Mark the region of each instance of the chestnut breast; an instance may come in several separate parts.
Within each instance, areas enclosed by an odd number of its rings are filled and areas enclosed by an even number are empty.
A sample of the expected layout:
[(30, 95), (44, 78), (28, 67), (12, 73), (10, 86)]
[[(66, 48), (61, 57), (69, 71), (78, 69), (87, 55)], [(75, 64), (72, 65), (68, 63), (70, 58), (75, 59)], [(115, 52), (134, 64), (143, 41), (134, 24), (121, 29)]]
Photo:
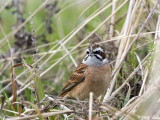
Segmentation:
[(104, 64), (106, 65), (95, 67), (89, 66), (88, 69), (87, 68), (85, 75), (86, 73), (86, 85), (87, 83), (90, 89), (90, 92), (91, 90), (94, 94), (96, 98), (98, 97), (106, 91), (109, 85), (111, 78), (111, 69), (110, 64)]

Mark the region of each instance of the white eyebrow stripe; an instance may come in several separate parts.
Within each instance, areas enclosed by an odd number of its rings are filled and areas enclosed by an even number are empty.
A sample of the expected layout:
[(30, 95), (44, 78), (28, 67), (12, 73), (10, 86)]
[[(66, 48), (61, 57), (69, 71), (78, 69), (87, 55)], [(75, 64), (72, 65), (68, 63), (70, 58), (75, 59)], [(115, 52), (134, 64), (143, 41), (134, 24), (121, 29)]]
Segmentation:
[(98, 56), (101, 60), (102, 58), (102, 56), (98, 54), (95, 55)]
[(96, 48), (95, 47), (94, 51), (102, 51), (103, 53), (103, 49), (100, 47)]

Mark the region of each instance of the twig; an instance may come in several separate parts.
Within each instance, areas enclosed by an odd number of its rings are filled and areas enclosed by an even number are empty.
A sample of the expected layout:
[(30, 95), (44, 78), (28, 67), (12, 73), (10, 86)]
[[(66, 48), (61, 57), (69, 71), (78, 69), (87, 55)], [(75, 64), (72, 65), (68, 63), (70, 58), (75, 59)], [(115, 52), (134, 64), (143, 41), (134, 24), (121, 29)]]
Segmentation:
[(93, 98), (93, 94), (94, 93), (90, 92), (89, 105), (89, 120), (92, 120), (92, 110)]
[[(32, 35), (33, 35), (31, 39), (32, 39), (33, 48), (34, 48), (36, 49), (32, 49), (35, 51), (33, 55), (33, 60), (36, 61), (38, 60), (38, 55), (37, 57), (38, 50), (37, 46), (36, 35), (35, 31), (34, 26), (33, 16), (32, 15), (30, 19), (31, 23), (30, 22), (31, 26), (30, 27), (32, 31)], [(31, 13), (28, 14), (31, 15)], [(37, 66), (38, 66), (38, 65), (37, 64)], [(38, 71), (37, 70), (37, 72), (38, 72)]]
[[(64, 111), (54, 112), (42, 113), (43, 118), (52, 116), (57, 115), (65, 114), (70, 113), (74, 113), (74, 111), (72, 110), (62, 110)], [(38, 115), (29, 115), (22, 117), (18, 117), (6, 118), (6, 120), (21, 120), (32, 119), (38, 117)]]

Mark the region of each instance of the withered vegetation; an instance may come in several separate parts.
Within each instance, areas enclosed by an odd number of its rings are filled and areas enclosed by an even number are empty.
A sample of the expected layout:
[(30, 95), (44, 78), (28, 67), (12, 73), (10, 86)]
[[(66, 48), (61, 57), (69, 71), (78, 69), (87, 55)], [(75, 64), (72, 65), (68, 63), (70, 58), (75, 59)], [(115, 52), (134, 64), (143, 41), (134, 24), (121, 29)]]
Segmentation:
[[(82, 0), (76, 1), (72, 0), (68, 1), (60, 0), (1, 0), (0, 3), (0, 118), (10, 120), (43, 119), (50, 120), (56, 119), (63, 120), (76, 119), (111, 120), (116, 119), (125, 120), (134, 119), (132, 120), (143, 119), (160, 119), (160, 106), (159, 101), (160, 80), (159, 76), (160, 70), (160, 10), (160, 0)], [(80, 64), (85, 55), (85, 51), (88, 44), (88, 39), (97, 32), (102, 38), (107, 50), (107, 55), (112, 68), (112, 81), (110, 87), (100, 99), (93, 101), (91, 93), (89, 100), (83, 101), (68, 99), (64, 99), (59, 97), (63, 85), (66, 80), (72, 73), (76, 66)]]

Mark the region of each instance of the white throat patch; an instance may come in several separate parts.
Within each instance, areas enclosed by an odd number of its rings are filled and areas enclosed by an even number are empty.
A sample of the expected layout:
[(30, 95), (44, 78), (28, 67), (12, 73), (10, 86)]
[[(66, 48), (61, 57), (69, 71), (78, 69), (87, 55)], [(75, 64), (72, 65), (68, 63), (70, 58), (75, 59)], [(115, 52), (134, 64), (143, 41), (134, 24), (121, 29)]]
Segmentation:
[[(102, 61), (98, 60), (95, 56), (88, 56), (88, 58), (85, 60), (84, 58), (83, 63), (89, 66), (101, 66), (107, 63), (108, 63), (108, 59), (103, 59)], [(87, 56), (86, 56), (86, 57), (87, 57)]]

